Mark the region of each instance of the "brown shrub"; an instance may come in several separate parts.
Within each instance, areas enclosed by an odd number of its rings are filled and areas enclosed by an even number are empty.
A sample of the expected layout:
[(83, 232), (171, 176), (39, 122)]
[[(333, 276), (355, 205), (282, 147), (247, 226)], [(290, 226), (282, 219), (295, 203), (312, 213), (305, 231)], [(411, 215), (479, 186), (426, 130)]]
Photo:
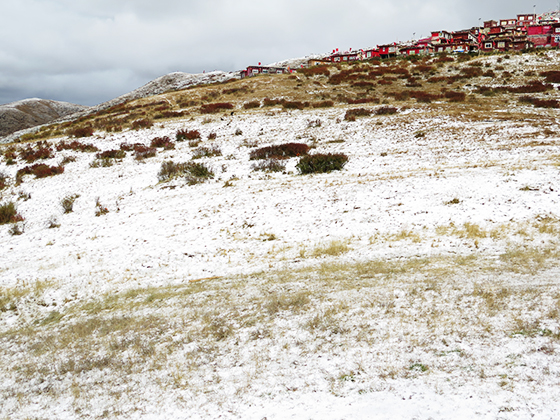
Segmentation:
[(482, 76), (483, 72), (481, 68), (472, 66), (471, 66), (461, 69), (460, 73), (462, 78), (471, 78), (478, 77)]
[(27, 148), (20, 151), (19, 153), (19, 157), (29, 163), (35, 162), (35, 161), (43, 159), (48, 159), (54, 157), (52, 149), (45, 144), (40, 143), (37, 145), (37, 149), (32, 149), (34, 148), (28, 146)]
[(553, 86), (549, 84), (545, 84), (538, 81), (532, 81), (525, 85), (517, 87), (506, 87), (507, 91), (514, 93), (536, 93), (545, 92), (553, 89)]
[(91, 144), (85, 144), (75, 140), (69, 143), (64, 141), (59, 143), (56, 147), (56, 151), (69, 150), (85, 152), (95, 152), (100, 150), (97, 147)]
[(16, 175), (16, 179), (20, 181), (24, 175), (33, 175), (37, 178), (42, 178), (56, 175), (61, 174), (65, 171), (63, 166), (49, 166), (45, 164), (33, 164), (35, 165), (25, 167), (17, 171)]
[(244, 109), (250, 109), (259, 108), (261, 105), (259, 101), (250, 101), (252, 102), (248, 102), (243, 105)]
[(312, 107), (315, 108), (326, 108), (334, 106), (334, 102), (331, 100), (324, 100), (326, 101), (321, 101), (312, 103)]
[(192, 140), (201, 139), (201, 135), (199, 131), (197, 130), (193, 130), (181, 129), (183, 130), (179, 130), (176, 134), (176, 141)]
[(349, 104), (357, 104), (374, 103), (378, 103), (381, 101), (377, 98), (373, 97), (367, 97), (363, 98), (354, 99), (350, 98), (346, 98), (345, 101)]
[(286, 109), (296, 109), (303, 110), (304, 108), (309, 107), (309, 102), (293, 101), (283, 101), (282, 106)]
[(134, 121), (131, 126), (133, 130), (147, 129), (152, 127), (154, 122), (150, 119), (146, 118), (142, 118)]
[(175, 144), (173, 143), (169, 137), (165, 136), (163, 137), (158, 137), (154, 138), (151, 142), (150, 147), (155, 148), (163, 148), (166, 150), (174, 149), (175, 148)]
[(230, 110), (234, 108), (234, 107), (231, 103), (227, 103), (226, 102), (222, 103), (214, 103), (202, 105), (200, 109), (200, 112), (204, 114), (208, 114), (217, 113), (224, 110)]
[(68, 135), (69, 135), (73, 137), (80, 138), (93, 136), (94, 131), (93, 127), (89, 126), (85, 126), (87, 127), (78, 127), (71, 129), (68, 131)]
[(97, 159), (123, 159), (126, 155), (124, 151), (120, 149), (112, 149), (114, 150), (109, 150), (97, 153), (96, 156)]
[(537, 99), (532, 102), (535, 107), (544, 108), (559, 108), (560, 104), (558, 100), (541, 100)]
[(275, 99), (265, 98), (263, 101), (263, 106), (267, 107), (280, 105), (285, 101), (282, 99)]
[(255, 150), (250, 153), (250, 160), (267, 159), (285, 159), (291, 157), (306, 155), (310, 149), (308, 145), (301, 143), (288, 143), (284, 144), (264, 147)]
[(440, 99), (440, 96), (436, 94), (432, 94), (422, 91), (409, 91), (410, 97), (411, 97), (417, 100), (417, 102), (428, 103), (429, 103), (434, 100)]
[(368, 109), (362, 108), (353, 108), (355, 109), (350, 109), (346, 111), (344, 119), (347, 121), (355, 121), (357, 117), (370, 116), (372, 116), (371, 115), (373, 111)]
[(461, 92), (449, 91), (444, 93), (445, 98), (449, 99), (450, 102), (461, 102), (465, 101), (466, 95), (464, 92)]
[(560, 71), (547, 71), (540, 73), (540, 76), (545, 77), (545, 81), (548, 83), (560, 83)]
[(155, 157), (157, 154), (157, 149), (153, 147), (148, 147), (142, 144), (138, 143), (134, 145), (134, 158), (137, 160), (142, 160), (148, 158)]
[(330, 76), (330, 72), (327, 66), (311, 66), (313, 67), (298, 69), (298, 73), (301, 73), (308, 77), (314, 76), (318, 76), (322, 75), (328, 77)]
[(397, 108), (389, 106), (384, 106), (375, 110), (375, 115), (390, 115), (394, 114), (398, 112)]

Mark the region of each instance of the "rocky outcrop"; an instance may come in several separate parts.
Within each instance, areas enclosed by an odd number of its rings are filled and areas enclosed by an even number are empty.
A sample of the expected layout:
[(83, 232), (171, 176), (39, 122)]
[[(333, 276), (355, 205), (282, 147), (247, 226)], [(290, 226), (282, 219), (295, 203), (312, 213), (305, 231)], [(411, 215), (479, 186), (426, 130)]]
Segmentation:
[(0, 137), (6, 136), (17, 131), (36, 126), (48, 123), (57, 119), (73, 114), (77, 112), (86, 111), (90, 107), (63, 102), (33, 98), (34, 99), (27, 99), (0, 106)]

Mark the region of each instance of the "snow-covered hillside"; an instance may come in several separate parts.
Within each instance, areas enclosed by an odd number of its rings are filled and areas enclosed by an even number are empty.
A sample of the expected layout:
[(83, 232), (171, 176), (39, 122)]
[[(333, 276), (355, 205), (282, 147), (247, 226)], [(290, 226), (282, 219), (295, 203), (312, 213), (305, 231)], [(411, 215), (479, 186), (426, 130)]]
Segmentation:
[[(2, 203), (14, 202), (24, 221), (0, 226), (0, 285), (2, 292), (0, 319), (1, 418), (69, 418), (418, 419), (476, 418), (551, 419), (560, 415), (559, 375), (560, 297), (557, 260), (560, 253), (560, 151), (556, 109), (540, 109), (514, 101), (485, 112), (468, 103), (396, 104), (397, 114), (344, 120), (348, 105), (322, 109), (286, 110), (276, 107), (166, 120), (144, 130), (103, 133), (81, 139), (103, 151), (120, 149), (122, 144), (150, 144), (154, 138), (168, 136), (176, 146), (139, 161), (131, 151), (119, 159), (101, 162), (91, 153), (63, 149), (41, 163), (56, 166), (64, 162), (63, 174), (38, 179), (26, 174), (16, 186), (16, 172), (28, 164), (18, 159), (15, 165), (0, 164), (8, 185), (2, 192)], [(344, 153), (350, 158), (343, 171), (301, 176), (296, 167), (299, 157), (288, 159), (282, 172), (258, 172), (248, 155), (259, 147), (292, 142), (311, 145), (311, 153)], [(207, 181), (192, 186), (182, 177), (165, 182), (157, 178), (164, 161), (204, 163), (215, 175)], [(199, 145), (175, 141), (178, 130), (198, 130), (202, 136)], [(63, 213), (62, 200), (74, 196), (73, 212)], [(221, 152), (192, 160), (201, 147)], [(69, 138), (49, 140), (53, 148)], [(374, 111), (383, 105), (365, 105)]]

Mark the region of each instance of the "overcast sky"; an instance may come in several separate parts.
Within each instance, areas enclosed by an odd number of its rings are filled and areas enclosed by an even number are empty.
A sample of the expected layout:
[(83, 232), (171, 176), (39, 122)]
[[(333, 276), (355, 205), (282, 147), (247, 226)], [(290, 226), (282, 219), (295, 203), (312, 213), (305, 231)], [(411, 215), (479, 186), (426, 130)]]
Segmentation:
[(87, 105), (94, 105), (128, 92), (162, 75), (176, 71), (192, 73), (215, 70), (238, 70), (259, 62), (267, 63), (340, 49), (359, 48), (429, 35), (432, 30), (458, 30), (477, 26), (480, 18), (484, 20), (515, 17), (519, 13), (532, 13), (534, 4), (538, 14), (558, 9), (557, 0), (287, 0), (0, 0), (0, 104), (31, 97), (66, 101)]

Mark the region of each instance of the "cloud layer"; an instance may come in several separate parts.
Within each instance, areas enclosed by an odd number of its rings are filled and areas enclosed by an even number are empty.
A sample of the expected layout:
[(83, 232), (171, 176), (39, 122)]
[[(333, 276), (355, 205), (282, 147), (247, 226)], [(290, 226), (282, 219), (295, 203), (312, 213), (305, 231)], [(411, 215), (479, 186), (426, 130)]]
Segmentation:
[[(268, 63), (288, 58), (328, 52), (335, 48), (357, 48), (427, 36), (431, 30), (445, 29), (456, 30), (475, 26), (482, 20), (513, 17), (518, 13), (532, 12), (533, 4), (516, 0), (483, 1), (405, 0), (278, 0), (271, 3), (252, 0), (61, 0), (4, 0), (0, 6), (0, 104), (30, 97), (38, 97), (91, 105), (105, 101), (132, 90), (157, 77), (173, 71), (194, 73), (213, 70), (238, 70), (257, 62)], [(537, 6), (538, 14), (557, 8), (557, 1), (546, 0)]]

